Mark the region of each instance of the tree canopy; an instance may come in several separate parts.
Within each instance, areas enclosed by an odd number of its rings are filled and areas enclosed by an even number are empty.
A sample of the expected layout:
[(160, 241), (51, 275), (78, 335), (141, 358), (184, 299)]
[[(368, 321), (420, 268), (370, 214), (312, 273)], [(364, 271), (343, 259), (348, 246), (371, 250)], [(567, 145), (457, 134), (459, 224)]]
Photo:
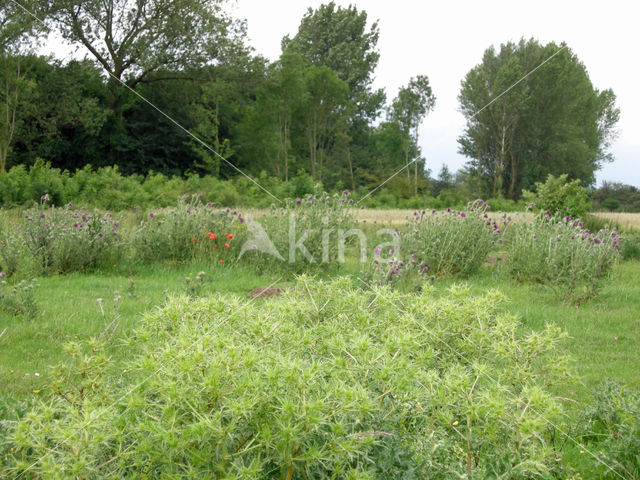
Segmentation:
[(594, 183), (595, 172), (603, 163), (612, 160), (606, 149), (615, 135), (615, 126), (620, 113), (615, 104), (615, 96), (611, 90), (598, 91), (591, 83), (585, 67), (565, 44), (557, 45), (553, 42), (543, 46), (535, 40), (521, 40), (516, 44), (510, 42), (502, 45), (498, 51), (491, 47), (485, 51), (482, 62), (473, 68), (464, 78), (459, 96), (460, 109), (468, 121), (463, 134), (459, 139), (460, 152), (471, 159), (467, 166), (476, 177), (479, 193), (492, 196), (501, 195), (514, 199), (518, 198), (522, 189), (530, 188), (549, 174), (558, 175), (565, 173), (586, 185)]

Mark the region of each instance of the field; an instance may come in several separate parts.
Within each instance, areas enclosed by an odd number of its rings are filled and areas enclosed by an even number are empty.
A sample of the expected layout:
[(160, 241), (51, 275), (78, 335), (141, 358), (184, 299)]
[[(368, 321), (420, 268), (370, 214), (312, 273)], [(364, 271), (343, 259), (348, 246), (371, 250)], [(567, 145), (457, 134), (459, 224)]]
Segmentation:
[[(194, 253), (179, 260), (171, 258), (142, 261), (133, 260), (143, 253), (136, 253), (141, 237), (134, 232), (142, 219), (151, 226), (158, 216), (166, 219), (166, 223), (158, 225), (169, 225), (168, 219), (174, 218), (193, 222), (191, 206), (187, 215), (171, 209), (153, 212), (131, 212), (117, 218), (122, 228), (128, 230), (121, 235), (127, 242), (127, 253), (94, 271), (72, 271), (60, 274), (40, 274), (37, 276), (37, 286), (31, 302), (36, 306), (31, 313), (10, 314), (7, 310), (0, 310), (0, 383), (4, 392), (0, 403), (0, 418), (12, 424), (17, 419), (24, 418), (27, 411), (58, 400), (61, 390), (59, 378), (61, 370), (52, 367), (62, 365), (63, 370), (72, 368), (80, 358), (81, 374), (79, 374), (80, 404), (91, 405), (99, 398), (83, 392), (97, 389), (95, 395), (110, 395), (108, 390), (100, 393), (104, 381), (114, 387), (125, 381), (126, 372), (132, 370), (131, 360), (139, 355), (146, 359), (157, 355), (144, 350), (150, 347), (143, 341), (137, 342), (136, 338), (146, 338), (145, 329), (154, 316), (162, 315), (165, 308), (173, 308), (172, 305), (200, 305), (199, 299), (220, 298), (241, 312), (257, 304), (257, 311), (265, 312), (265, 327), (268, 334), (283, 329), (278, 316), (267, 316), (270, 309), (285, 309), (280, 313), (296, 308), (314, 308), (320, 318), (320, 313), (330, 302), (338, 302), (341, 294), (330, 293), (324, 306), (318, 304), (325, 288), (329, 292), (344, 292), (345, 299), (352, 298), (354, 302), (369, 297), (378, 284), (372, 284), (378, 270), (367, 276), (367, 269), (358, 261), (358, 249), (354, 243), (347, 246), (346, 262), (325, 268), (309, 266), (310, 281), (298, 275), (307, 270), (274, 268), (274, 264), (267, 263), (261, 267), (254, 262), (223, 262), (218, 251), (203, 248), (207, 236), (191, 238), (192, 233), (174, 229), (171, 235), (186, 235), (185, 248), (194, 248)], [(514, 266), (508, 262), (510, 255), (516, 255), (518, 225), (533, 221), (531, 214), (508, 214), (514, 220), (505, 227), (504, 245), (501, 237), (498, 245), (494, 231), (493, 247), (481, 257), (483, 260), (470, 274), (449, 273), (446, 266), (440, 272), (429, 270), (429, 276), (411, 276), (411, 270), (402, 270), (402, 263), (396, 268), (406, 276), (398, 283), (393, 275), (385, 277), (391, 286), (404, 294), (392, 293), (385, 290), (375, 295), (367, 305), (354, 306), (341, 310), (337, 306), (333, 317), (317, 321), (329, 321), (328, 319), (352, 319), (361, 314), (361, 310), (371, 307), (379, 296), (396, 299), (398, 312), (404, 308), (402, 302), (426, 302), (423, 308), (444, 308), (442, 311), (445, 316), (461, 308), (460, 312), (475, 311), (470, 319), (479, 319), (486, 314), (485, 308), (472, 303), (468, 307), (442, 306), (438, 302), (448, 302), (453, 292), (466, 287), (464, 298), (478, 299), (492, 291), (499, 291), (506, 296), (506, 301), (496, 305), (496, 319), (502, 315), (514, 316), (517, 326), (511, 335), (516, 350), (526, 357), (531, 348), (531, 358), (541, 356), (531, 364), (532, 371), (510, 382), (522, 382), (524, 390), (515, 389), (514, 392), (527, 392), (535, 384), (549, 391), (546, 402), (557, 402), (557, 407), (547, 405), (539, 399), (534, 401), (532, 396), (527, 402), (538, 402), (533, 410), (537, 416), (528, 428), (539, 429), (535, 435), (549, 436), (550, 440), (540, 440), (555, 452), (551, 456), (561, 456), (564, 459), (561, 467), (535, 467), (529, 473), (541, 468), (551, 475), (549, 478), (565, 478), (569, 473), (584, 478), (635, 478), (637, 465), (622, 452), (618, 442), (613, 447), (606, 443), (613, 438), (608, 433), (596, 441), (576, 425), (586, 422), (582, 415), (593, 408), (595, 393), (605, 381), (613, 380), (628, 387), (632, 391), (640, 390), (640, 377), (637, 375), (637, 365), (640, 364), (640, 264), (636, 260), (616, 260), (610, 269), (603, 270), (604, 273), (598, 279), (587, 274), (577, 297), (560, 284), (561, 272), (556, 272), (558, 282), (546, 283), (543, 280), (525, 281), (522, 276), (514, 277)], [(428, 235), (428, 231), (415, 230), (414, 234), (406, 220), (414, 216), (414, 210), (351, 210), (356, 222), (352, 225), (360, 225), (368, 239), (376, 239), (375, 230), (378, 226), (391, 226), (410, 238), (411, 235)], [(504, 471), (507, 466), (485, 448), (493, 442), (493, 433), (483, 430), (485, 427), (472, 429), (471, 423), (481, 422), (482, 415), (478, 418), (475, 413), (467, 418), (468, 430), (464, 435), (470, 435), (473, 430), (477, 436), (477, 450), (467, 450), (467, 460), (461, 459), (461, 469), (470, 469), (469, 458), (475, 458), (478, 476), (494, 467)], [(88, 388), (84, 378), (94, 367), (91, 367), (94, 357), (87, 353), (88, 356), (76, 358), (72, 352), (90, 343), (92, 338), (98, 338), (104, 344), (104, 355), (110, 359), (104, 374), (107, 380), (94, 380), (90, 383), (91, 388)], [(79, 459), (73, 460), (68, 465), (64, 456), (57, 457), (51, 451), (55, 446), (65, 442), (68, 434), (62, 429), (59, 434), (48, 432), (53, 438), (61, 438), (60, 442), (48, 443), (48, 446), (39, 445), (39, 427), (34, 427), (29, 445), (33, 446), (34, 452), (43, 451), (49, 460), (58, 465), (56, 468), (69, 468)], [(529, 447), (530, 453), (519, 452), (507, 439), (511, 434), (504, 433), (504, 452), (498, 447), (495, 452), (501, 451), (500, 455), (515, 455), (525, 462), (530, 454), (544, 463), (548, 461), (543, 450), (538, 451), (534, 441)], [(283, 298), (249, 300), (249, 294), (257, 287), (276, 286), (287, 292)], [(465, 394), (469, 402), (477, 382), (479, 408), (489, 414), (482, 395), (490, 395), (491, 386), (480, 381), (481, 374), (477, 374), (472, 388), (469, 383)], [(237, 247), (233, 243), (247, 232), (244, 229), (244, 220), (236, 221), (241, 216), (229, 214), (228, 222), (220, 232), (234, 231), (233, 240), (225, 240), (232, 244), (230, 250)], [(486, 362), (496, 361), (494, 368), (508, 367), (517, 358), (506, 354), (503, 359), (493, 359), (495, 353), (488, 353), (493, 347), (481, 353), (470, 350), (465, 355), (488, 355)], [(454, 218), (443, 212), (436, 221), (448, 225), (447, 228), (467, 228), (469, 222), (458, 214)], [(288, 334), (302, 336), (300, 341), (304, 346), (307, 329), (310, 336), (317, 326), (298, 326), (292, 330), (286, 328), (276, 339), (285, 341)], [(617, 215), (610, 218), (629, 230), (638, 226), (638, 215)], [(356, 360), (359, 340), (355, 337), (353, 345), (345, 344), (343, 348), (349, 358), (352, 358), (355, 366), (369, 357), (365, 356)], [(541, 363), (548, 355), (568, 355), (566, 370), (560, 356), (552, 362), (557, 362), (550, 370), (544, 370)], [(264, 209), (245, 212), (247, 218), (263, 219), (266, 222), (269, 217)], [(557, 433), (550, 433), (548, 425), (536, 424), (541, 418), (554, 418), (554, 427), (559, 425)], [(585, 446), (607, 450), (606, 455), (583, 456)], [(552, 339), (548, 325), (554, 325), (566, 333), (566, 338)], [(21, 216), (14, 211), (4, 217), (5, 226), (21, 221)], [(515, 404), (513, 425), (518, 425), (518, 416), (521, 420), (528, 411)], [(308, 472), (320, 472), (311, 457), (298, 460), (308, 467)], [(90, 455), (82, 459), (82, 464), (103, 464), (106, 460)], [(348, 277), (353, 287), (331, 287), (331, 283)], [(339, 216), (331, 217), (330, 226), (348, 226)], [(44, 461), (36, 478), (49, 478), (45, 467), (49, 464)], [(10, 283), (15, 286), (21, 278), (26, 280), (32, 272), (17, 275)], [(21, 449), (24, 461), (33, 462), (33, 454)], [(358, 452), (371, 448), (375, 451), (376, 441), (373, 446), (352, 445)], [(461, 239), (475, 231), (478, 235), (484, 235), (478, 230), (460, 230)], [(585, 253), (571, 254), (579, 257), (592, 255), (593, 240)], [(630, 445), (637, 440), (632, 430), (624, 441)], [(490, 223), (502, 220), (502, 214), (489, 214)], [(228, 335), (233, 335), (243, 328), (241, 323), (229, 330)], [(251, 341), (245, 346), (244, 341), (232, 348), (254, 348)], [(63, 401), (56, 415), (68, 415)], [(292, 210), (302, 223), (305, 217), (300, 210)], [(4, 449), (9, 449), (15, 440), (4, 439)], [(271, 228), (288, 228), (287, 224), (270, 223)], [(249, 390), (240, 390), (235, 395), (256, 395)], [(480, 324), (480, 331), (467, 333), (473, 338), (485, 331)], [(589, 282), (595, 282), (597, 290), (585, 290)], [(429, 284), (428, 293), (412, 293)], [(499, 342), (507, 330), (495, 330)], [(568, 223), (560, 223), (552, 228), (572, 228)], [(295, 450), (282, 453), (287, 458), (296, 456)], [(244, 406), (247, 410), (237, 415), (248, 415), (253, 407)], [(551, 381), (550, 378), (557, 374), (565, 380)], [(605, 425), (606, 428), (620, 428), (620, 423)], [(457, 443), (455, 435), (442, 441)], [(507, 431), (512, 428), (511, 420), (505, 420)], [(400, 468), (393, 460), (389, 471)], [(115, 461), (112, 466), (119, 475), (126, 470), (117, 470)], [(452, 411), (466, 411), (461, 404)], [(290, 467), (284, 468), (283, 475), (287, 478)], [(326, 211), (320, 206), (317, 214), (321, 216)], [(526, 363), (518, 367), (524, 369), (523, 372), (529, 371)], [(160, 366), (163, 375), (171, 375), (163, 370), (169, 366)], [(206, 324), (196, 323), (197, 327), (206, 329)], [(244, 368), (240, 363), (236, 367), (239, 373)], [(178, 311), (186, 312), (184, 306), (176, 307)], [(65, 347), (70, 342), (81, 347)], [(132, 400), (142, 401), (133, 393)], [(571, 275), (577, 275), (577, 270), (569, 270)], [(304, 394), (301, 405), (307, 405)], [(294, 403), (300, 400), (296, 397), (289, 400)], [(461, 354), (462, 364), (468, 360)], [(264, 360), (278, 362), (286, 361), (276, 359)], [(268, 442), (259, 447), (268, 449)], [(304, 371), (301, 365), (293, 369)], [(153, 371), (150, 377), (155, 377), (158, 371)], [(71, 373), (63, 378), (75, 378)], [(414, 387), (406, 387), (407, 394)], [(475, 243), (482, 244), (480, 236)], [(536, 230), (538, 237), (544, 232)], [(247, 388), (240, 383), (237, 388)], [(556, 408), (564, 412), (558, 415)], [(406, 297), (395, 297), (395, 295), (407, 295)], [(410, 356), (400, 361), (409, 361)], [(429, 261), (430, 265), (435, 265), (435, 261)], [(179, 384), (186, 387), (184, 380)], [(538, 227), (547, 228), (544, 223)], [(184, 312), (185, 318), (192, 318)], [(376, 358), (383, 357), (383, 351)], [(380, 418), (387, 419), (387, 413)], [(411, 429), (411, 435), (418, 434)], [(393, 366), (392, 371), (401, 367)], [(388, 328), (396, 328), (390, 323)], [(393, 355), (394, 360), (400, 350)], [(517, 393), (516, 395), (527, 395), (526, 393)], [(303, 352), (301, 358), (308, 356)], [(306, 208), (315, 208), (312, 204)]]

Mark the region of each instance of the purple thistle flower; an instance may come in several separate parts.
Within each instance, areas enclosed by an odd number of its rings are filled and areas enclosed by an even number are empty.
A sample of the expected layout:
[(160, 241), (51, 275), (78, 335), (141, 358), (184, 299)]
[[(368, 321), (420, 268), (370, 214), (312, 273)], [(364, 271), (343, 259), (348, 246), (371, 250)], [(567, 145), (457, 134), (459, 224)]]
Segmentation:
[(99, 237), (103, 237), (104, 235), (104, 233), (100, 232), (99, 235)]
[(73, 227), (74, 225), (74, 228), (78, 228), (78, 223), (74, 223)]
[(427, 272), (429, 269), (429, 267), (428, 266), (424, 266), (423, 268), (423, 272)]
[(380, 255), (381, 251), (381, 250), (379, 247), (375, 249), (375, 254)]
[(450, 213), (451, 212), (451, 208), (449, 207), (447, 207), (446, 210), (447, 213)]
[(68, 207), (71, 207), (69, 208), (73, 207), (73, 203), (70, 202), (68, 205)]
[(460, 214), (462, 218), (465, 218), (466, 216), (467, 215), (463, 212), (460, 213), (462, 214)]
[(394, 268), (391, 273), (393, 274), (397, 274), (398, 270), (397, 268)]
[(154, 218), (155, 217), (154, 213), (150, 213), (149, 216), (150, 218)]
[(349, 196), (350, 193), (349, 190), (345, 189), (343, 192), (344, 197), (345, 196)]
[(617, 240), (613, 242), (613, 247), (619, 248), (617, 247), (619, 247), (619, 243)]
[(360, 208), (362, 210), (364, 210), (366, 208), (363, 204)]
[(301, 203), (301, 199), (300, 198), (296, 198), (296, 201), (295, 199), (296, 204), (300, 204)]
[(309, 195), (308, 201), (314, 201), (315, 199), (315, 198), (312, 194), (310, 197)]
[(244, 223), (245, 222), (244, 218), (240, 217), (242, 218), (239, 218), (240, 223)]
[(354, 200), (353, 199), (349, 199), (349, 202), (347, 203), (352, 204), (354, 203)]
[(42, 219), (46, 218), (45, 217), (45, 214), (41, 214), (40, 217)]

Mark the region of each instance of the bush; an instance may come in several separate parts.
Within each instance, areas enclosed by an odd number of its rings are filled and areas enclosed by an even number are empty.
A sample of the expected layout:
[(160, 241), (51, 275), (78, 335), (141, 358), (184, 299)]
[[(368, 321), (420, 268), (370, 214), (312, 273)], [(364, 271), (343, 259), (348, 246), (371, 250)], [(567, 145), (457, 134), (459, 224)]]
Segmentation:
[(485, 260), (489, 252), (500, 242), (503, 228), (495, 221), (490, 221), (486, 212), (487, 204), (480, 200), (469, 205), (468, 213), (448, 208), (444, 211), (414, 212), (414, 218), (409, 224), (407, 233), (401, 237), (401, 251), (406, 262), (410, 255), (416, 255), (413, 259), (429, 268), (430, 273), (441, 277), (452, 275), (464, 277), (475, 273)]
[(556, 433), (548, 426), (562, 419), (562, 407), (547, 387), (566, 380), (566, 361), (555, 349), (563, 334), (555, 327), (521, 336), (515, 318), (496, 312), (503, 298), (496, 292), (473, 298), (465, 288), (455, 287), (445, 297), (433, 298), (428, 290), (418, 295), (404, 295), (385, 289), (361, 291), (345, 278), (323, 283), (300, 276), (296, 285), (281, 297), (253, 303), (228, 295), (197, 299), (187, 296), (170, 299), (166, 305), (143, 316), (129, 343), (136, 353), (111, 375), (101, 344), (94, 341), (88, 347), (72, 344), (66, 347), (72, 358), (55, 370), (54, 398), (32, 410), (10, 430), (3, 473), (10, 479), (27, 473), (34, 478), (206, 478), (265, 479), (518, 478), (549, 477), (560, 471), (549, 439)]
[(580, 181), (576, 179), (568, 183), (568, 175), (564, 174), (557, 177), (550, 174), (545, 183), (535, 182), (536, 193), (523, 190), (523, 197), (526, 202), (531, 204), (539, 210), (543, 211), (548, 210), (550, 214), (554, 214), (559, 211), (563, 214), (573, 217), (583, 217), (590, 208), (590, 203), (588, 190), (580, 185)]
[[(640, 394), (610, 380), (601, 384), (593, 394), (593, 401), (588, 405), (581, 418), (581, 429), (586, 432), (583, 441), (587, 441), (591, 448), (600, 452), (600, 457), (603, 461), (595, 463), (594, 468), (598, 473), (598, 478), (608, 479), (623, 478), (640, 478)], [(614, 468), (616, 475), (602, 463)]]
[(216, 262), (235, 261), (238, 257), (246, 232), (243, 217), (235, 211), (217, 209), (210, 203), (204, 206), (197, 195), (188, 200), (181, 199), (176, 208), (155, 212), (149, 212), (147, 218), (137, 227), (134, 238), (134, 252), (136, 260), (143, 263), (166, 260), (181, 261), (198, 258), (203, 260)]
[(600, 231), (595, 234), (584, 228), (583, 223), (570, 217), (539, 215), (530, 222), (515, 225), (509, 244), (508, 267), (513, 277), (520, 281), (538, 282), (556, 287), (561, 293), (574, 300), (581, 300), (595, 295), (602, 279), (607, 275), (613, 262), (618, 258), (621, 239), (616, 231)]
[(120, 225), (113, 218), (113, 214), (96, 211), (90, 212), (84, 208), (76, 209), (70, 204), (63, 208), (36, 207), (27, 211), (21, 229), (21, 233), (26, 250), (32, 261), (42, 273), (64, 273), (76, 271), (87, 271), (107, 265), (117, 258), (122, 249), (118, 230)]
[(19, 315), (32, 318), (36, 316), (38, 312), (38, 308), (35, 299), (35, 291), (38, 286), (35, 279), (31, 281), (23, 280), (12, 286), (8, 285), (4, 278), (0, 273), (0, 310), (14, 316)]
[(636, 233), (625, 233), (621, 243), (621, 247), (620, 251), (623, 259), (626, 260), (640, 260), (640, 234)]
[[(242, 262), (247, 262), (259, 272), (276, 270), (281, 272), (298, 273), (311, 270), (324, 271), (334, 268), (344, 260), (341, 256), (338, 235), (348, 232), (353, 225), (351, 206), (355, 203), (346, 189), (342, 195), (331, 195), (321, 192), (317, 192), (304, 198), (288, 199), (279, 207), (272, 206), (268, 215), (264, 215), (247, 226), (251, 231), (251, 238), (256, 240), (256, 248), (248, 251), (242, 257)], [(293, 248), (298, 243), (302, 244), (300, 248)]]

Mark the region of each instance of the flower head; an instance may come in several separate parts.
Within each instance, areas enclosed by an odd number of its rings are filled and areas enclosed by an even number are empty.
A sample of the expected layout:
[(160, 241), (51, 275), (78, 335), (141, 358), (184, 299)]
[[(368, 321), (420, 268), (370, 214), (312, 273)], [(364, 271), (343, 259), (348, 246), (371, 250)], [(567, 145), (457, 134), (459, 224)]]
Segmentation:
[(193, 237), (195, 238), (192, 238), (192, 242), (197, 242), (197, 238)]

